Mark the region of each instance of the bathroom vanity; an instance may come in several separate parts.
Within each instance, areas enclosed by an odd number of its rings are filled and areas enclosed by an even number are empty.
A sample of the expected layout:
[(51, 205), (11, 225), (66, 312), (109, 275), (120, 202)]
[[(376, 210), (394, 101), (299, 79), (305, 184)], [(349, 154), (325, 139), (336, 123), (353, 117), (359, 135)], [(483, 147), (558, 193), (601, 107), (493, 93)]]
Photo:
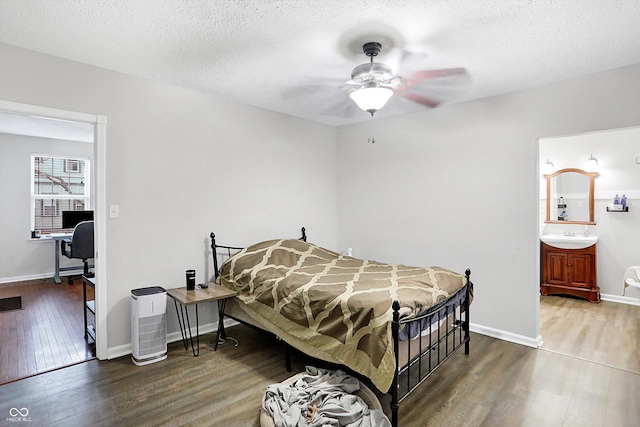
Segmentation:
[(580, 236), (547, 235), (541, 237), (541, 286), (540, 290), (542, 295), (570, 295), (586, 299), (591, 302), (600, 302), (600, 290), (597, 284), (596, 255), (596, 247), (597, 237), (590, 235), (591, 239)]
[[(545, 234), (540, 237), (541, 265), (541, 282), (540, 291), (542, 295), (569, 295), (586, 299), (591, 302), (600, 302), (600, 291), (597, 284), (596, 253), (597, 236), (590, 235), (587, 226), (594, 225), (594, 189), (596, 172), (588, 172), (580, 169), (566, 168), (551, 174), (545, 174), (546, 182), (546, 217), (545, 224), (577, 224), (586, 226), (583, 233), (567, 232), (560, 234)], [(556, 214), (556, 208), (562, 210), (562, 214)]]

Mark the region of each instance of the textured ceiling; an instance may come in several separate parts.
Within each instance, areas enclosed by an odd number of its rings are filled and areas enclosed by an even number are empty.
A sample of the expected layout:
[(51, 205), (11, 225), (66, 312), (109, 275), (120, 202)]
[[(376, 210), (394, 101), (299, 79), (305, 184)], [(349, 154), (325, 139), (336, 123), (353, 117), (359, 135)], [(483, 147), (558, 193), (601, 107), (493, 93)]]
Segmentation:
[[(414, 69), (466, 67), (471, 75), (471, 84), (455, 92), (436, 85), (428, 90), (441, 91), (443, 104), (458, 102), (496, 95), (640, 62), (640, 0), (317, 0), (0, 0), (0, 41), (25, 48), (128, 74), (210, 93), (228, 99), (333, 125), (339, 125), (368, 120), (368, 114), (357, 109), (340, 85), (349, 79), (353, 67), (368, 60), (359, 51), (361, 42), (378, 37), (392, 54), (380, 56), (378, 60), (396, 66), (394, 53), (399, 48), (407, 52), (426, 54), (426, 59), (410, 64)], [(375, 115), (381, 117), (422, 110), (426, 107), (395, 96)]]

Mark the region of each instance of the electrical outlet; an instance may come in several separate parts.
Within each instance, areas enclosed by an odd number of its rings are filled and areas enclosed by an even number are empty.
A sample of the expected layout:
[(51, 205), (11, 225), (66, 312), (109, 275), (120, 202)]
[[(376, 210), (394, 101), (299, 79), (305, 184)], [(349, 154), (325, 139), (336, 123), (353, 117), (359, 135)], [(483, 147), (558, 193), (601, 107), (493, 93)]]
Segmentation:
[(116, 219), (114, 218), (119, 218), (119, 205), (109, 205), (109, 218)]

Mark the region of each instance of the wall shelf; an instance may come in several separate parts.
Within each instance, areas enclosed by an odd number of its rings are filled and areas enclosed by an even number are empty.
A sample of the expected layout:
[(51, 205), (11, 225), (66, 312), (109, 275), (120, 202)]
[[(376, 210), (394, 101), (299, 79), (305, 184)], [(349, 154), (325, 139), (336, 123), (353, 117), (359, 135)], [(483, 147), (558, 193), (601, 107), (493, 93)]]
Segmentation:
[(608, 206), (607, 206), (606, 210), (608, 211), (606, 212), (629, 212), (629, 206), (626, 207), (622, 210), (610, 210)]

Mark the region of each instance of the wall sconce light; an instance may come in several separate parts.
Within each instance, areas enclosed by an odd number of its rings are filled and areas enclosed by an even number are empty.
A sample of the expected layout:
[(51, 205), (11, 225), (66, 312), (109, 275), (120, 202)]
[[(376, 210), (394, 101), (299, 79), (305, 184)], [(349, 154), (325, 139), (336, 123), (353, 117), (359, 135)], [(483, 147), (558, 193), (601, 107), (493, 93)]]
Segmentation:
[(548, 157), (547, 159), (543, 166), (542, 171), (545, 176), (554, 172), (554, 167), (553, 163), (549, 161)]
[(587, 161), (587, 170), (592, 171), (596, 171), (598, 167), (598, 163), (597, 159), (592, 156), (594, 155), (591, 155), (589, 159)]

